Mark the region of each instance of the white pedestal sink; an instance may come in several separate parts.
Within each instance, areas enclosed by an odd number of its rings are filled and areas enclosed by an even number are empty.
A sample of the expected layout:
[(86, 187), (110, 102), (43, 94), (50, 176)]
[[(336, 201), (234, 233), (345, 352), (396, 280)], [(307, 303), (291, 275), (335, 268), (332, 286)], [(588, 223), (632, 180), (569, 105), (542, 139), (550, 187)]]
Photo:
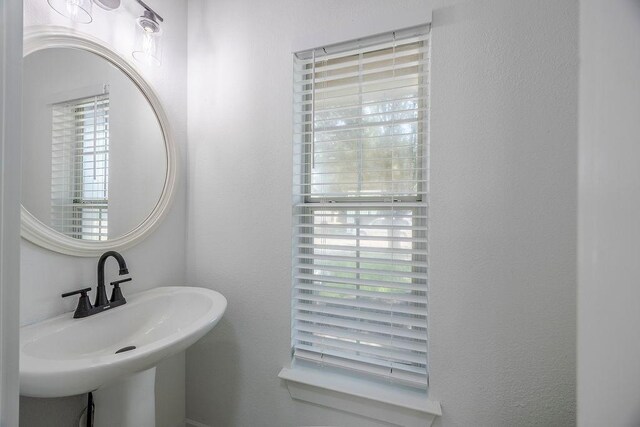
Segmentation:
[[(155, 367), (158, 362), (189, 347), (214, 327), (226, 310), (227, 300), (219, 293), (205, 288), (187, 287), (161, 287), (127, 296), (127, 304), (99, 314), (81, 319), (73, 319), (70, 313), (20, 328), (20, 386), (22, 395), (34, 397), (60, 397), (95, 392), (96, 411), (95, 426), (112, 425), (139, 427), (154, 425), (155, 413), (154, 399)], [(136, 348), (115, 354), (119, 350), (132, 346)]]

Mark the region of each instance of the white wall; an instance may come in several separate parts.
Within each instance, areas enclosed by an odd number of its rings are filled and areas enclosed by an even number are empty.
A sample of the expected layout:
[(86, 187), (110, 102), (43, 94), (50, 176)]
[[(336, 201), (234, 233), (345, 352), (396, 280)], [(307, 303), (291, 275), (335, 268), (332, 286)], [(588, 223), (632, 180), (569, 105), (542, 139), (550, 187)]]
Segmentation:
[(1, 2), (0, 7), (0, 426), (14, 426), (18, 425), (19, 379), (18, 327), (19, 321), (19, 314), (17, 302), (19, 298), (19, 278), (20, 240), (19, 233), (20, 157), (21, 109), (12, 107), (19, 105), (21, 97), (22, 10), (22, 2)]
[(189, 172), (187, 282), (219, 290), (230, 300), (227, 314), (212, 332), (187, 352), (187, 417), (211, 426), (381, 425), (370, 420), (291, 400), (277, 373), (290, 359), (290, 324), (292, 51), (424, 23), (433, 7), (432, 52), (432, 188), (430, 304), (431, 397), (441, 401), (444, 413), (440, 426), (572, 425), (575, 421), (575, 343), (577, 96), (577, 0), (536, 2), (505, 0), (462, 1), (284, 0), (261, 2), (247, 0), (189, 1)]
[[(149, 0), (149, 4), (165, 17), (163, 41), (164, 45), (163, 67), (139, 67), (141, 74), (147, 79), (158, 95), (167, 113), (173, 133), (181, 155), (177, 196), (169, 213), (157, 230), (139, 245), (123, 252), (134, 281), (129, 287), (129, 293), (164, 285), (183, 284), (185, 277), (185, 195), (186, 104), (186, 3), (169, 0)], [(21, 323), (26, 324), (57, 314), (74, 309), (74, 301), (60, 299), (60, 292), (85, 286), (95, 286), (97, 258), (77, 258), (52, 253), (23, 240), (21, 246)], [(87, 33), (102, 40), (129, 60), (134, 38), (135, 18), (140, 12), (135, 2), (123, 1), (122, 8), (110, 14), (94, 6), (94, 22), (89, 25), (75, 24), (76, 30)], [(159, 367), (158, 385), (169, 381), (176, 386), (157, 388), (158, 425), (174, 427), (184, 417), (184, 355), (178, 355)], [(84, 396), (56, 401), (21, 398), (21, 417), (24, 425), (33, 426), (73, 425), (73, 417), (78, 415), (84, 403)], [(68, 26), (70, 22), (50, 9), (46, 1), (36, 0), (25, 0), (25, 26), (42, 25)], [(116, 267), (109, 260), (107, 281), (117, 274)], [(45, 416), (47, 408), (52, 408), (56, 425)]]
[(580, 4), (580, 52), (579, 181), (578, 276), (578, 426), (640, 426), (640, 290), (638, 278), (640, 274), (640, 230), (638, 219), (640, 207), (640, 48), (640, 3), (636, 0), (616, 0), (612, 1), (582, 0)]
[(577, 136), (578, 1), (538, 1), (486, 0), (475, 2), (455, 2), (434, 12), (432, 79), (432, 183), (430, 235), (430, 320), (432, 392), (442, 403), (444, 414), (442, 425), (477, 426), (568, 426), (575, 423), (575, 344)]

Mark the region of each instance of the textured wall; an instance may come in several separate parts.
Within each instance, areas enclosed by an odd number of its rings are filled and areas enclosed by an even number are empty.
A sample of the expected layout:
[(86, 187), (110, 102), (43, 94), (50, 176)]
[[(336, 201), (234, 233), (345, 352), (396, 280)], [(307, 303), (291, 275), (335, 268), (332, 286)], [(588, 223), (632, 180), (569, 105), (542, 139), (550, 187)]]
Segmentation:
[[(159, 228), (142, 243), (123, 252), (134, 280), (128, 292), (139, 291), (157, 286), (183, 284), (185, 276), (184, 250), (185, 246), (185, 195), (186, 104), (186, 3), (167, 0), (152, 0), (148, 2), (165, 18), (163, 39), (164, 47), (163, 67), (140, 67), (140, 71), (157, 93), (169, 118), (174, 137), (180, 151), (178, 191), (172, 207)], [(52, 253), (23, 240), (21, 247), (21, 323), (26, 324), (74, 309), (74, 301), (60, 299), (60, 293), (66, 290), (95, 285), (97, 258), (78, 258)], [(132, 48), (135, 20), (140, 11), (135, 2), (123, 1), (121, 8), (110, 14), (94, 6), (94, 22), (89, 25), (76, 24), (75, 29), (98, 38), (129, 60)], [(21, 406), (23, 425), (34, 426), (70, 426), (79, 413), (84, 399), (79, 397), (52, 401), (33, 399), (22, 399)], [(164, 371), (175, 387), (158, 387), (158, 422), (173, 427), (184, 417), (184, 354), (165, 361)], [(69, 26), (69, 21), (50, 9), (46, 1), (36, 0), (25, 0), (25, 27), (40, 25)], [(114, 266), (109, 263), (107, 280), (117, 274)], [(57, 415), (53, 419), (46, 417), (48, 407)], [(165, 381), (158, 378), (158, 384)]]
[(434, 12), (432, 82), (430, 266), (431, 265), (430, 319), (432, 396), (442, 401), (444, 426), (568, 426), (575, 423), (576, 250), (578, 1), (541, 1), (485, 0), (470, 2), (454, 2)]
[(640, 39), (640, 3), (636, 0), (617, 0), (613, 1), (581, 0), (580, 5), (580, 54), (581, 58), (580, 89), (579, 225), (578, 232), (579, 249), (578, 266), (579, 279), (578, 294), (578, 425), (582, 427), (615, 426), (640, 426), (640, 288), (637, 283), (640, 272), (640, 230), (638, 219), (640, 204), (640, 136), (640, 51), (637, 44)]
[(418, 1), (216, 1), (192, 0), (189, 4), (189, 116), (188, 283), (216, 288), (230, 300), (227, 313), (215, 330), (187, 352), (187, 416), (210, 426), (289, 426), (310, 425), (375, 426), (374, 421), (291, 400), (276, 374), (289, 360), (290, 295), (292, 51), (424, 23), (433, 5), (432, 62), (431, 296), (430, 303), (431, 397), (441, 401), (445, 416), (437, 423), (444, 426), (483, 426), (572, 425), (575, 421), (575, 355), (577, 99), (578, 1), (540, 1), (486, 0), (470, 2), (443, 0), (433, 3)]

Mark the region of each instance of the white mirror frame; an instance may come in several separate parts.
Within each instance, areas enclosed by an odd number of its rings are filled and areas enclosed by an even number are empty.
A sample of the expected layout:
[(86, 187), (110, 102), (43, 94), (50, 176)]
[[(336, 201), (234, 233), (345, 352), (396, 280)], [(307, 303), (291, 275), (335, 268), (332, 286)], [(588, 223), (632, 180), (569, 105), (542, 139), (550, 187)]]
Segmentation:
[(140, 242), (156, 229), (167, 212), (173, 199), (177, 175), (177, 151), (170, 131), (169, 122), (158, 97), (141, 75), (128, 61), (95, 38), (66, 28), (48, 26), (25, 29), (23, 57), (37, 51), (49, 48), (76, 48), (93, 53), (105, 59), (127, 75), (136, 85), (149, 102), (156, 115), (164, 137), (167, 160), (167, 171), (162, 192), (158, 202), (148, 217), (131, 231), (119, 237), (105, 241), (85, 241), (72, 238), (56, 231), (39, 220), (22, 205), (21, 210), (21, 237), (41, 247), (63, 254), (81, 257), (96, 257), (108, 250), (123, 250)]

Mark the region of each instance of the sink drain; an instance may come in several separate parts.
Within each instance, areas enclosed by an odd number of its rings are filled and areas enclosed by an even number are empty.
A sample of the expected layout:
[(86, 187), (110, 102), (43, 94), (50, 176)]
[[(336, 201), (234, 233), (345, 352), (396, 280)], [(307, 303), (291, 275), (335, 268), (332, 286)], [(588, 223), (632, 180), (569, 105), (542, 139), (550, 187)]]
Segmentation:
[(116, 354), (120, 353), (125, 352), (136, 349), (136, 346), (130, 345), (132, 346), (127, 346), (120, 349), (115, 352), (115, 354)]

